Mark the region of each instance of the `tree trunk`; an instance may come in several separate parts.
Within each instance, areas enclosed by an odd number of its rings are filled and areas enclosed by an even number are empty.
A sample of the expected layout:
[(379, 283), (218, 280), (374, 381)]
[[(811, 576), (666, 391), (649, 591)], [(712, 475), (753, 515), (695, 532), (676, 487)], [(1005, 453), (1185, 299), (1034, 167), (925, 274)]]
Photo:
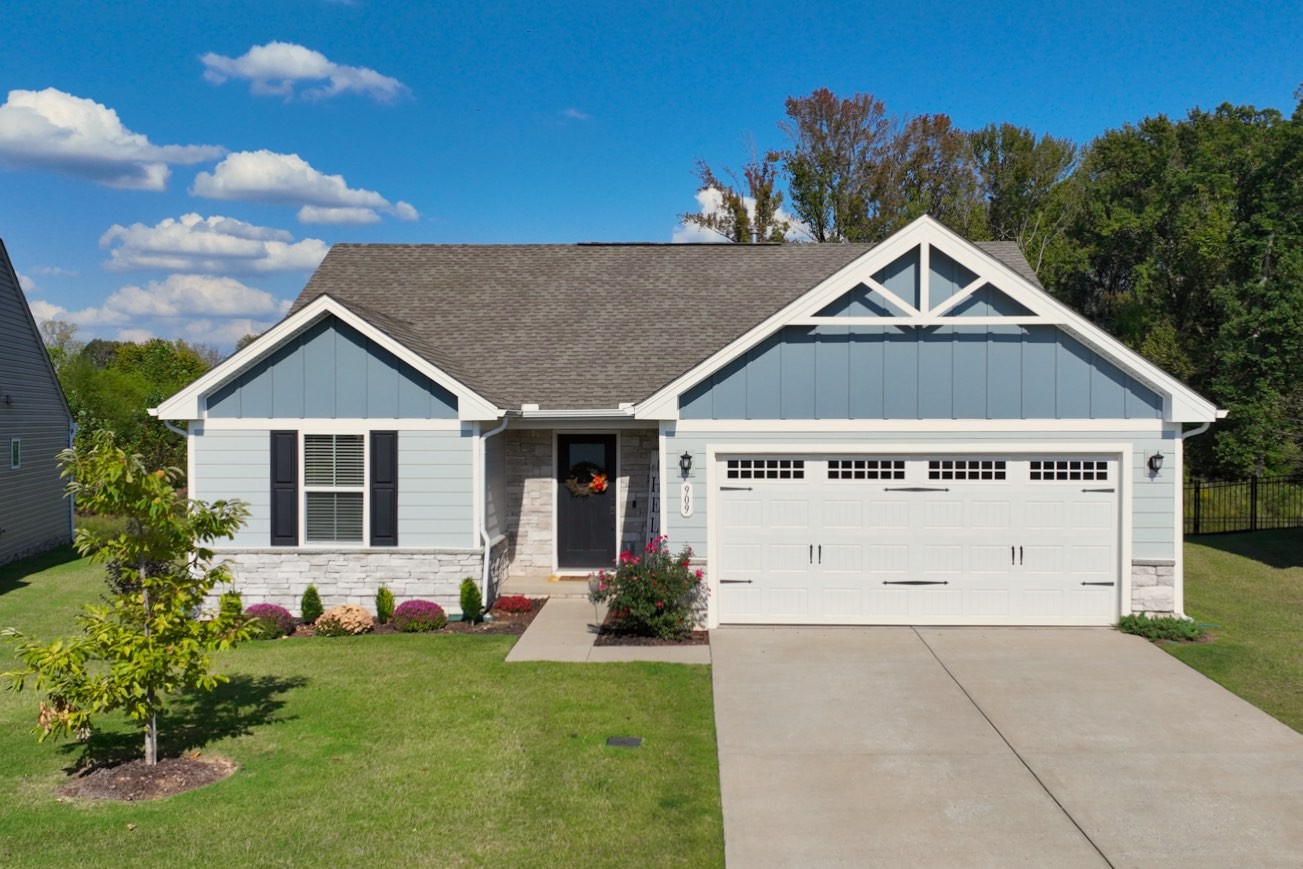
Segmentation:
[[(151, 766), (157, 764), (157, 734), (156, 715), (152, 710), (145, 727), (145, 763)], [(148, 695), (147, 700), (152, 708), (154, 699), (152, 690)]]

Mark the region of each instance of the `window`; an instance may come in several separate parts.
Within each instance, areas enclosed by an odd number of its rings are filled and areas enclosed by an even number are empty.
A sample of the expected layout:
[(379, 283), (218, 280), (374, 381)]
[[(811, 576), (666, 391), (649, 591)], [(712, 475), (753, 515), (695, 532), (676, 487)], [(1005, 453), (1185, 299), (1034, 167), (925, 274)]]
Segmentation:
[(11, 438), (11, 451), (10, 455), (11, 465), (11, 469), (17, 469), (21, 467), (21, 438)]
[(863, 480), (903, 480), (905, 476), (905, 464), (903, 460), (853, 459), (829, 459), (828, 464), (828, 480), (846, 480), (850, 479)]
[(1106, 481), (1108, 477), (1108, 460), (1035, 460), (1030, 462), (1029, 475), (1031, 481)]
[(364, 435), (322, 435), (306, 434), (304, 438), (303, 478), (304, 484), (304, 523), (305, 539), (307, 543), (336, 542), (362, 543), (364, 539), (365, 465)]
[(929, 460), (928, 465), (928, 480), (1006, 480), (1006, 462), (1002, 460), (973, 460), (956, 459), (954, 460)]
[(786, 459), (729, 459), (726, 466), (726, 475), (728, 479), (804, 479), (804, 460)]

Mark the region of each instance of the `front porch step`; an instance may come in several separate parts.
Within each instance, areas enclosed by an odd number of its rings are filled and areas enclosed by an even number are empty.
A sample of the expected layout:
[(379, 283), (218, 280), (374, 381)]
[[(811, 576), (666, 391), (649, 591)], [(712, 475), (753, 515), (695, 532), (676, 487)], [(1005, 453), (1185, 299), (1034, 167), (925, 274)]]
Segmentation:
[(545, 577), (535, 577), (522, 576), (507, 578), (498, 590), (498, 596), (513, 595), (522, 595), (533, 598), (546, 597), (562, 599), (586, 599), (588, 594), (587, 578), (550, 580)]

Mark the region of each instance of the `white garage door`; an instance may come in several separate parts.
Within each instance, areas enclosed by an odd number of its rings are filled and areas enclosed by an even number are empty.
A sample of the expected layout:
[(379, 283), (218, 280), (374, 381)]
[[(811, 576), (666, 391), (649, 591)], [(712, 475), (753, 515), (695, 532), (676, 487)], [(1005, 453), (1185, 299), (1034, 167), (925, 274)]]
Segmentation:
[(1105, 625), (1118, 618), (1119, 491), (1117, 458), (1102, 455), (990, 456), (725, 456), (720, 459), (716, 500), (718, 606), (720, 623), (837, 624)]

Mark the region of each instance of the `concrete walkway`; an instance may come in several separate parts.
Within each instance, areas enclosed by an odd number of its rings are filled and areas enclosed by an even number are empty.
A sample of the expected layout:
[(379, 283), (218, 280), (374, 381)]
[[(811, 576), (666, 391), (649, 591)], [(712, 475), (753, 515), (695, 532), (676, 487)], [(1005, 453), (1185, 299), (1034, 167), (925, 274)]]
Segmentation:
[(605, 615), (605, 607), (597, 608), (585, 599), (567, 597), (550, 599), (506, 657), (507, 662), (532, 661), (599, 662), (654, 661), (689, 664), (710, 664), (710, 646), (595, 646), (596, 629)]
[(714, 692), (728, 865), (739, 867), (796, 866), (1303, 866), (1303, 737), (1142, 640), (1103, 629), (732, 628), (712, 631)]

